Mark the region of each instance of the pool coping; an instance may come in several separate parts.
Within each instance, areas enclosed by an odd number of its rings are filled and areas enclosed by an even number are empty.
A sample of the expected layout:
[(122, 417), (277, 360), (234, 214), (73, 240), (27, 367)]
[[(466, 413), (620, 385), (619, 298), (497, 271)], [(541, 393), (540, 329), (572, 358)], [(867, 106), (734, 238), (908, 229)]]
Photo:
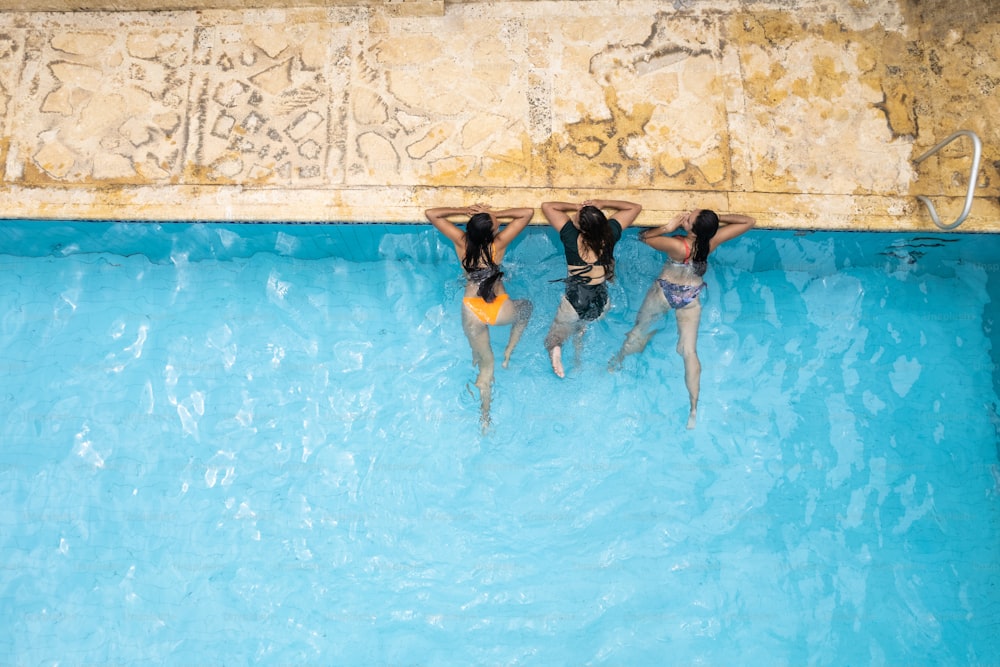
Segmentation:
[[(93, 189), (8, 187), (0, 190), (0, 210), (3, 219), (58, 220), (125, 220), (141, 222), (313, 223), (351, 222), (362, 223), (424, 223), (424, 209), (444, 204), (460, 206), (483, 202), (496, 206), (533, 206), (537, 209), (531, 224), (546, 224), (539, 208), (542, 201), (579, 201), (592, 198), (625, 199), (641, 203), (644, 209), (636, 225), (656, 227), (682, 211), (704, 208), (755, 216), (759, 228), (800, 230), (945, 232), (934, 224), (923, 204), (912, 195), (800, 194), (749, 192), (578, 189), (566, 190), (531, 188), (440, 188), (413, 186), (382, 187), (379, 205), (373, 205), (372, 187), (337, 189), (250, 188), (230, 186), (153, 186), (143, 187)], [(966, 220), (952, 232), (1000, 232), (1000, 200), (993, 197), (976, 197)], [(954, 220), (964, 204), (963, 197), (930, 194), (944, 224)], [(288, 202), (290, 193), (295, 197), (294, 205)]]

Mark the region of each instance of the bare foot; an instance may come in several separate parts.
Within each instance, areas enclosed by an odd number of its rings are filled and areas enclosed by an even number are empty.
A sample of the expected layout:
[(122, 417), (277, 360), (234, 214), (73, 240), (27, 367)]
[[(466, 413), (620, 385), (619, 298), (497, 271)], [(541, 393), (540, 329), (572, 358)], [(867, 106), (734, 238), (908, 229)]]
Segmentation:
[(691, 407), (687, 424), (687, 429), (690, 430), (695, 428), (696, 424), (696, 409)]
[(609, 362), (608, 367), (608, 371), (614, 373), (621, 369), (624, 360), (624, 356), (619, 352)]
[(506, 353), (502, 362), (502, 368), (506, 369), (508, 367), (510, 359), (510, 352)]
[(563, 367), (561, 357), (561, 346), (555, 346), (550, 349), (550, 358), (552, 367), (554, 372), (558, 377), (563, 378), (566, 376)]

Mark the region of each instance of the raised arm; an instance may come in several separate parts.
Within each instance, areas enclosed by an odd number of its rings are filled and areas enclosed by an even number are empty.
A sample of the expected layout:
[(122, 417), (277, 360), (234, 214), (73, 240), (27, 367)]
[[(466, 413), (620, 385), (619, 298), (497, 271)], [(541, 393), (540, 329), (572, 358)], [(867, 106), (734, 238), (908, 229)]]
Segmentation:
[(447, 238), (456, 244), (464, 243), (464, 233), (450, 218), (457, 216), (462, 216), (467, 218), (473, 214), (472, 208), (466, 207), (459, 208), (453, 207), (436, 207), (425, 210), (425, 215), (432, 225)]
[(720, 228), (711, 240), (711, 248), (713, 249), (722, 243), (737, 237), (745, 233), (755, 226), (756, 220), (752, 217), (740, 214), (724, 214), (719, 216)]
[(613, 216), (620, 224), (623, 229), (629, 227), (636, 219), (639, 214), (642, 210), (642, 206), (637, 203), (620, 200), (598, 200), (585, 201), (584, 204), (594, 206), (603, 210), (610, 210), (614, 211)]
[(683, 222), (689, 218), (691, 214), (688, 211), (677, 215), (664, 225), (646, 228), (640, 231), (639, 236), (640, 240), (647, 242), (657, 237), (672, 233), (682, 226)]
[(651, 247), (670, 256), (678, 255), (682, 258), (685, 253), (683, 241), (675, 237), (668, 236), (692, 220), (695, 214), (691, 212), (685, 212), (677, 215), (664, 225), (643, 229), (639, 234), (639, 239)]
[(567, 202), (544, 202), (541, 206), (542, 213), (550, 225), (558, 231), (567, 223), (570, 222), (569, 214), (579, 211), (581, 205)]
[(500, 248), (504, 248), (512, 242), (526, 227), (530, 222), (534, 214), (534, 208), (523, 207), (506, 209), (491, 213), (497, 225), (501, 220), (509, 220), (505, 227), (495, 235), (495, 244)]

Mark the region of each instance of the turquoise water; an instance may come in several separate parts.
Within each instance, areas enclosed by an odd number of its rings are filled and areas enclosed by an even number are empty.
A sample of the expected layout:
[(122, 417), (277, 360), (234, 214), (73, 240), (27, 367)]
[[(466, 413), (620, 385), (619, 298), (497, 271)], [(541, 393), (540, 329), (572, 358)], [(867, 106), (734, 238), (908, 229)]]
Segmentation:
[[(458, 316), (462, 286), (450, 246), (424, 226), (251, 226), (6, 222), (0, 228), (0, 628), (0, 664), (630, 665), (997, 664), (1000, 649), (1000, 524), (995, 340), (1000, 241), (994, 236), (752, 232), (714, 254), (698, 343), (703, 369), (698, 428), (686, 432), (687, 399), (672, 317), (646, 351), (615, 374), (606, 371), (661, 260), (628, 232), (621, 245), (612, 311), (588, 330), (580, 363), (569, 358), (567, 379), (553, 377), (541, 342), (560, 297), (561, 256), (548, 229), (530, 229), (508, 253), (508, 290), (535, 302), (535, 315), (509, 369), (497, 371), (491, 432), (479, 432), (478, 400), (465, 389), (475, 376)], [(501, 351), (508, 330), (496, 329), (492, 342)]]

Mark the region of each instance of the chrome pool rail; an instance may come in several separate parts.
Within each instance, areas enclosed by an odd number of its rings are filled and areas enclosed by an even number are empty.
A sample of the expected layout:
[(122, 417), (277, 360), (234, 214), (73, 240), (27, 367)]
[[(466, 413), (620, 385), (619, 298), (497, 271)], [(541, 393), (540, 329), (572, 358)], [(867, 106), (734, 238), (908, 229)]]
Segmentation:
[(963, 210), (955, 221), (947, 225), (942, 224), (933, 204), (927, 196), (917, 194), (917, 199), (923, 202), (927, 207), (931, 217), (936, 226), (943, 230), (950, 230), (959, 226), (966, 218), (970, 212), (977, 180), (982, 149), (981, 139), (971, 130), (958, 130), (934, 146), (912, 162), (916, 165), (937, 152), (945, 146), (961, 136), (966, 136), (970, 138), (973, 145), (973, 159), (968, 181), (968, 186)]

